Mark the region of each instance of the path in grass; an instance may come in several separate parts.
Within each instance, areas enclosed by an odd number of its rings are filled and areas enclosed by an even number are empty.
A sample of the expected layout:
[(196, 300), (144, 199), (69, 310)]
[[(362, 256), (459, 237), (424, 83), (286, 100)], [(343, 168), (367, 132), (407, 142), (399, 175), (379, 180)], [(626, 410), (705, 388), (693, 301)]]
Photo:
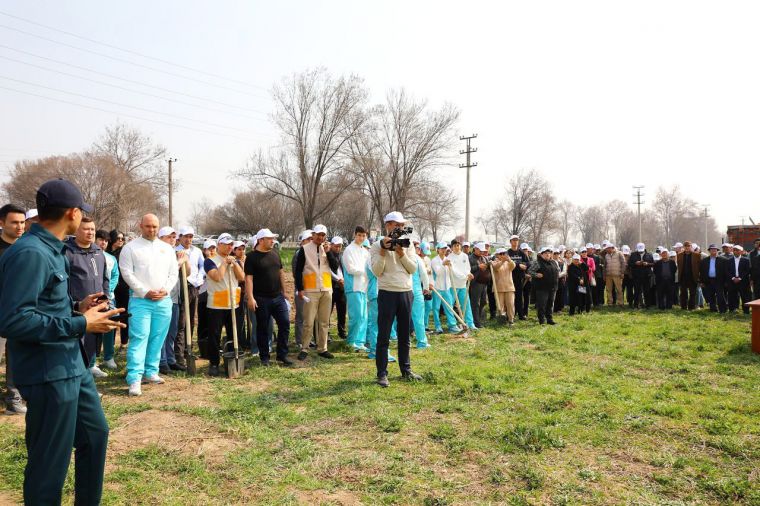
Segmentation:
[[(750, 354), (748, 318), (724, 317), (703, 312), (604, 312), (572, 318), (562, 315), (556, 327), (540, 327), (531, 323), (482, 331), (474, 338), (432, 337), (433, 349), (413, 353), (413, 366), (426, 380), (419, 384), (404, 384), (393, 369), (390, 390), (374, 386), (374, 363), (343, 350), (333, 362), (312, 357), (307, 364), (291, 369), (253, 366), (242, 379), (170, 378), (166, 385), (148, 388), (141, 399), (126, 398), (122, 377), (99, 383), (112, 430), (104, 504), (199, 504), (203, 502), (286, 504), (435, 504), (496, 503), (520, 504), (721, 503), (760, 504), (760, 356)], [(7, 416), (0, 420), (0, 488), (18, 498), (25, 460), (21, 424)]]

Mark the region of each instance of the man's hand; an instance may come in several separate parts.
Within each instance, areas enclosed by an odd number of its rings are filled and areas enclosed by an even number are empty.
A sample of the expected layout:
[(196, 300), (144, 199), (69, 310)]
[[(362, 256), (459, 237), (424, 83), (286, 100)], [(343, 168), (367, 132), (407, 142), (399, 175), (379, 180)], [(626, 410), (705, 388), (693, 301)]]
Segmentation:
[(527, 270), (527, 266), (526, 265), (521, 263), (522, 264), (519, 264), (520, 269), (523, 271)]
[(247, 297), (247, 306), (250, 311), (256, 311), (257, 308), (257, 304), (254, 297)]
[(93, 294), (89, 295), (79, 302), (78, 308), (79, 312), (83, 313), (87, 311), (94, 306), (98, 306), (102, 304), (102, 302), (98, 302), (98, 299), (102, 299), (104, 296), (104, 292), (100, 292)]
[(124, 308), (119, 308), (108, 311), (104, 311), (107, 307), (107, 303), (103, 303), (91, 307), (83, 314), (86, 319), (86, 332), (91, 333), (106, 333), (118, 328), (125, 328), (126, 324), (111, 320), (111, 317), (124, 312)]
[(337, 282), (339, 286), (343, 287), (344, 285), (344, 279), (338, 279)]
[(584, 280), (581, 278), (579, 281), (580, 286), (583, 286), (584, 284)]
[(540, 279), (544, 277), (542, 273), (537, 273), (536, 276), (537, 279)]
[(233, 264), (235, 260), (235, 258), (231, 256), (228, 256), (224, 258), (224, 262), (229, 265)]
[(443, 265), (446, 266), (451, 266), (451, 261), (447, 259), (443, 261)]
[(399, 258), (403, 257), (405, 254), (404, 248), (402, 246), (398, 245), (394, 248), (395, 253), (399, 256)]
[(428, 295), (431, 293), (430, 290), (423, 290), (423, 295), (427, 296)]
[(304, 300), (304, 295), (303, 291), (298, 291), (296, 295), (300, 300)]
[(482, 263), (478, 265), (479, 270), (484, 271), (486, 270), (487, 266), (487, 264), (486, 263)]
[(473, 280), (474, 278), (473, 274), (469, 273), (468, 272), (467, 279), (468, 280)]
[(166, 291), (162, 289), (163, 290), (151, 290), (147, 292), (145, 298), (153, 301), (157, 301), (165, 297), (166, 295)]

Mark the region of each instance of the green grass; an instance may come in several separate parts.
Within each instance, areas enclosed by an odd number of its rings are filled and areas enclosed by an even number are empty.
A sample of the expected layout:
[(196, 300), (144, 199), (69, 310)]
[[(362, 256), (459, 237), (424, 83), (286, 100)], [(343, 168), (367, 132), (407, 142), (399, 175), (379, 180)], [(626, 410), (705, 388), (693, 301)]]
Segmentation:
[[(214, 388), (213, 405), (179, 409), (238, 442), (237, 448), (211, 461), (156, 444), (111, 456), (104, 504), (189, 504), (202, 502), (260, 504), (340, 504), (353, 500), (369, 504), (760, 504), (760, 358), (749, 349), (749, 319), (742, 316), (719, 316), (704, 312), (621, 312), (606, 310), (573, 318), (561, 315), (556, 327), (541, 327), (531, 322), (481, 331), (473, 340), (434, 336), (431, 349), (413, 353), (413, 366), (426, 380), (418, 385), (401, 382), (396, 365), (391, 363), (390, 390), (374, 386), (374, 364), (362, 356), (343, 352), (332, 362), (310, 358), (310, 366), (292, 369), (252, 367), (241, 380), (195, 379)], [(25, 452), (20, 428), (0, 421), (0, 490), (20, 491)], [(121, 417), (149, 409), (144, 399), (106, 411), (113, 427)]]

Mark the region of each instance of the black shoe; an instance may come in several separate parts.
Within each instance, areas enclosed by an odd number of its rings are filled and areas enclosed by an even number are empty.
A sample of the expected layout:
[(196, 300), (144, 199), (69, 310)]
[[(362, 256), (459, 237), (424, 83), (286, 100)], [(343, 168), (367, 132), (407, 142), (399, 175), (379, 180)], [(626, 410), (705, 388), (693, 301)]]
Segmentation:
[(301, 361), (306, 360), (307, 356), (308, 358), (308, 354), (306, 351), (302, 351), (298, 353), (297, 359)]
[(545, 322), (540, 320), (538, 321), (539, 325), (545, 325)]
[(380, 386), (384, 388), (386, 388), (390, 386), (389, 380), (388, 380), (387, 376), (384, 376), (377, 378), (376, 383)]
[(290, 366), (294, 365), (294, 362), (287, 357), (282, 357), (284, 358), (278, 358), (277, 361), (286, 366)]
[(167, 365), (162, 365), (160, 366), (159, 367), (159, 373), (162, 374), (166, 375), (171, 374), (171, 370), (169, 366)]
[(324, 352), (318, 353), (319, 356), (326, 359), (331, 359), (335, 356), (328, 351), (326, 351)]
[(208, 374), (210, 376), (218, 376), (220, 375), (218, 366), (209, 365)]
[(177, 364), (170, 364), (169, 367), (171, 370), (176, 371), (186, 371), (187, 369), (187, 367), (183, 365)]
[(438, 335), (440, 335), (444, 334), (444, 331), (443, 330), (438, 330), (440, 331), (436, 331), (437, 336)]
[(421, 381), (423, 378), (419, 375), (410, 370), (402, 373), (402, 378), (407, 381)]
[(270, 360), (268, 359), (264, 360), (261, 360), (261, 364), (263, 367), (267, 367), (271, 366)]
[(519, 320), (524, 320), (522, 321), (526, 320), (526, 317), (525, 316), (519, 316)]
[(552, 320), (548, 320), (547, 323), (550, 325), (556, 325), (556, 322)]

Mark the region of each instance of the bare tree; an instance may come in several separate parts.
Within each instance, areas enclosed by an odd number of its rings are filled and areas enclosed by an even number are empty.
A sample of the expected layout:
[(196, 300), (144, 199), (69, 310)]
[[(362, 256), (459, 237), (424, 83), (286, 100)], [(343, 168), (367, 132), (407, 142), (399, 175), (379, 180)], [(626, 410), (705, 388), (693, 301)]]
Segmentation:
[(438, 241), (443, 231), (457, 223), (461, 215), (454, 192), (437, 181), (431, 181), (426, 186), (415, 205), (410, 211), (417, 224), (417, 231), (422, 241), (429, 231), (434, 242)]
[(581, 235), (581, 239), (584, 244), (598, 239), (602, 232), (604, 225), (603, 208), (599, 206), (592, 206), (588, 207), (577, 207), (575, 215), (575, 226)]
[(574, 228), (573, 220), (576, 208), (576, 207), (573, 203), (566, 199), (559, 202), (556, 207), (556, 230), (560, 244), (567, 244), (569, 241), (571, 232)]
[(521, 170), (510, 178), (505, 188), (504, 214), (506, 218), (506, 230), (507, 234), (525, 235), (530, 227), (530, 217), (536, 207), (541, 205), (542, 186), (548, 184), (541, 174), (535, 169)]
[[(291, 200), (297, 205), (307, 227), (311, 227), (337, 200), (343, 192), (354, 184), (353, 178), (346, 178), (346, 160), (343, 153), (346, 144), (362, 126), (367, 92), (361, 79), (355, 76), (332, 78), (325, 69), (314, 69), (285, 79), (272, 90), (276, 108), (273, 119), (281, 134), (284, 148), (275, 150), (273, 155), (264, 155), (261, 151), (239, 175), (261, 185), (272, 194)], [(324, 199), (322, 193), (328, 187), (333, 189), (333, 199)]]
[(447, 104), (436, 111), (429, 111), (426, 101), (413, 99), (403, 89), (388, 92), (385, 105), (371, 109), (367, 115), (371, 120), (366, 122), (360, 130), (360, 134), (352, 138), (348, 145), (350, 150), (354, 168), (365, 192), (371, 200), (375, 212), (380, 219), (388, 210), (411, 212), (414, 207), (419, 205), (419, 196), (425, 192), (432, 170), (450, 163), (448, 157), (456, 140), (453, 134), (453, 128), (459, 117), (459, 112), (453, 105)]
[(528, 231), (528, 235), (534, 244), (540, 247), (550, 232), (558, 226), (556, 215), (555, 203), (556, 199), (550, 186), (547, 180), (536, 189), (536, 196), (538, 203), (531, 207), (527, 217)]

